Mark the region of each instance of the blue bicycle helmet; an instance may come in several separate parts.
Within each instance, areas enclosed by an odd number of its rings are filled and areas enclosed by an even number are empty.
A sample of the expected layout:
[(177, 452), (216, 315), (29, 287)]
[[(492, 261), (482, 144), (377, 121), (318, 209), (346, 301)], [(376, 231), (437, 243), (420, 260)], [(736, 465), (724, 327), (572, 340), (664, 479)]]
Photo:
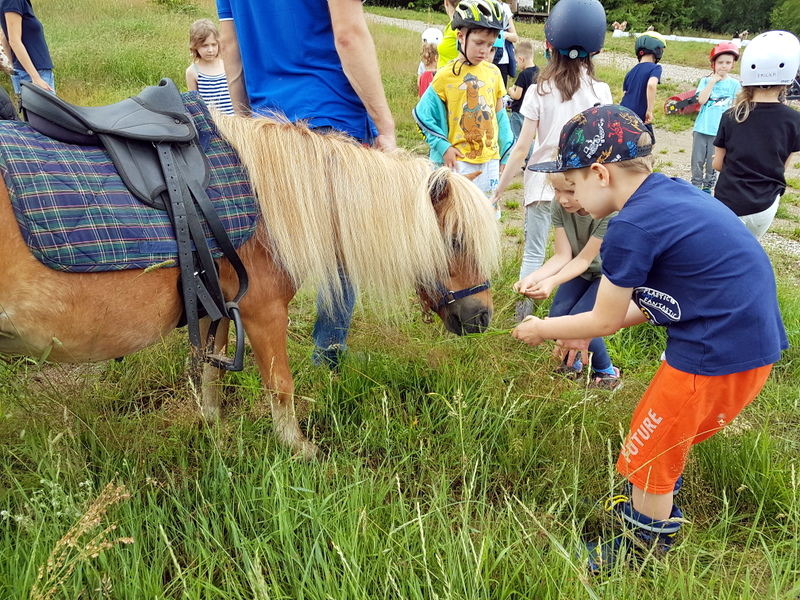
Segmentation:
[(544, 27), (546, 40), (551, 46), (562, 54), (571, 58), (585, 57), (600, 52), (604, 43), (607, 23), (605, 10), (599, 0), (559, 0), (552, 9)]

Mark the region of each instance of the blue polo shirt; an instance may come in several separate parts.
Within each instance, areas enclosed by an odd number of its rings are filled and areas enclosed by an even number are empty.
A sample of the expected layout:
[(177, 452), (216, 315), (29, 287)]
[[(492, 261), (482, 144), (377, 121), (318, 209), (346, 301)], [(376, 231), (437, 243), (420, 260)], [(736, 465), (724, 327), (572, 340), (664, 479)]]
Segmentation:
[(634, 288), (633, 299), (651, 323), (667, 328), (666, 361), (673, 368), (690, 374), (713, 376), (741, 372), (775, 363), (788, 344), (778, 305), (775, 278), (770, 260), (758, 241), (729, 208), (685, 181), (656, 173), (649, 176), (610, 221), (601, 249), (603, 275), (620, 288)]
[(361, 140), (367, 140), (377, 136), (377, 131), (364, 106), (345, 75), (336, 50), (327, 0), (216, 0), (219, 20), (234, 20), (241, 55), (247, 91), (253, 113), (257, 114), (282, 113), (291, 121), (306, 120), (312, 128), (331, 127)]

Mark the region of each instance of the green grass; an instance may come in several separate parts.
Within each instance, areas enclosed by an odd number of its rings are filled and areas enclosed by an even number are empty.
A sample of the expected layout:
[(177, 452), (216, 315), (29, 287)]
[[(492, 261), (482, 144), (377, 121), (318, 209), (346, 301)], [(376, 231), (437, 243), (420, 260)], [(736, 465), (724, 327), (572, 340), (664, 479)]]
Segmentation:
[[(260, 378), (249, 354), (244, 371), (227, 377), (226, 422), (213, 428), (198, 424), (184, 369), (188, 343), (180, 330), (159, 345), (117, 362), (73, 367), (42, 365), (27, 359), (0, 360), (0, 598), (12, 600), (43, 596), (61, 567), (46, 567), (52, 551), (73, 569), (53, 591), (52, 598), (177, 599), (504, 599), (791, 599), (800, 595), (800, 489), (798, 481), (800, 380), (800, 298), (795, 257), (774, 253), (781, 307), (791, 343), (760, 396), (727, 431), (698, 446), (691, 456), (679, 502), (688, 519), (676, 547), (663, 561), (649, 557), (637, 569), (617, 569), (604, 578), (588, 579), (575, 555), (582, 534), (597, 534), (610, 524), (601, 502), (622, 488), (614, 472), (617, 450), (631, 413), (657, 367), (665, 341), (663, 329), (644, 326), (618, 332), (607, 339), (612, 360), (624, 370), (625, 387), (615, 393), (595, 392), (551, 375), (555, 365), (547, 347), (529, 348), (508, 336), (519, 296), (510, 289), (518, 273), (520, 228), (506, 224), (507, 257), (493, 281), (495, 315), (491, 332), (463, 339), (447, 335), (440, 324), (424, 325), (411, 293), (389, 320), (367, 305), (357, 309), (348, 343), (352, 349), (339, 376), (309, 365), (315, 297), (303, 291), (292, 304), (288, 345), (304, 429), (326, 454), (320, 462), (302, 463), (275, 442)], [(196, 16), (214, 16), (213, 3), (75, 0), (38, 0), (37, 5), (56, 61), (59, 92), (68, 100), (88, 104), (112, 103), (168, 75), (183, 84), (188, 26)], [(404, 147), (424, 151), (409, 116), (414, 103), (418, 34), (393, 27), (373, 26), (386, 87)], [(93, 503), (108, 482), (123, 484), (128, 492), (112, 503)], [(82, 537), (63, 538), (87, 511), (99, 520)], [(656, 126), (692, 127), (690, 117), (671, 117)], [(601, 74), (619, 91), (623, 74), (605, 69)], [(519, 24), (524, 36), (541, 38), (541, 25)], [(535, 303), (534, 314), (546, 317), (549, 301)], [(96, 533), (103, 552), (94, 558), (90, 538)], [(386, 14), (420, 19), (420, 13), (386, 10)], [(444, 16), (430, 12), (430, 23), (444, 24)], [(680, 56), (671, 43), (669, 57)], [(797, 204), (796, 191), (785, 200)]]

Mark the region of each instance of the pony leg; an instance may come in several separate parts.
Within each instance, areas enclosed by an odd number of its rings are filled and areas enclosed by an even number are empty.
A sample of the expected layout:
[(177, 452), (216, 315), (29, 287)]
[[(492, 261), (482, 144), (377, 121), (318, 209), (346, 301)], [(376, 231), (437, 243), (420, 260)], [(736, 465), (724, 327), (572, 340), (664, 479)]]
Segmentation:
[[(202, 369), (200, 404), (200, 412), (203, 420), (209, 423), (216, 423), (220, 419), (222, 395), (222, 379), (225, 374), (225, 370), (216, 368), (205, 362)], [(229, 319), (222, 319), (219, 324), (216, 336), (213, 340), (213, 346), (214, 354), (224, 354), (227, 348), (229, 336)], [(202, 340), (206, 340), (208, 331), (211, 324), (211, 319), (207, 317), (200, 320), (200, 331)]]
[[(295, 292), (288, 275), (278, 266), (264, 247), (255, 240), (251, 240), (238, 251), (247, 266), (249, 277), (249, 290), (239, 303), (243, 325), (249, 339), (252, 351), (271, 402), (271, 411), (276, 435), (279, 441), (298, 455), (308, 459), (314, 458), (318, 451), (317, 446), (308, 440), (299, 427), (294, 406), (294, 385), (290, 369), (286, 343), (288, 324), (288, 306)], [(227, 260), (220, 262), (220, 276), (230, 283), (234, 273)]]

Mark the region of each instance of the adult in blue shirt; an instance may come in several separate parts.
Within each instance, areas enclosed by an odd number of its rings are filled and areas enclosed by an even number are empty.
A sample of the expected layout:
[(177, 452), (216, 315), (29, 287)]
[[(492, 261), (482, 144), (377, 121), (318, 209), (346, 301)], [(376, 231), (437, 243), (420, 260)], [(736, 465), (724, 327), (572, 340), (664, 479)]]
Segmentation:
[[(382, 83), (374, 44), (364, 16), (361, 0), (217, 0), (224, 59), (231, 97), (237, 114), (267, 114), (278, 111), (293, 122), (303, 120), (312, 128), (321, 131), (334, 130), (346, 133), (358, 141), (388, 152), (396, 149), (395, 128)], [(315, 348), (312, 360), (336, 369), (344, 352), (356, 294), (343, 278), (344, 297), (342, 302), (327, 306), (318, 298), (318, 314), (313, 333)]]

